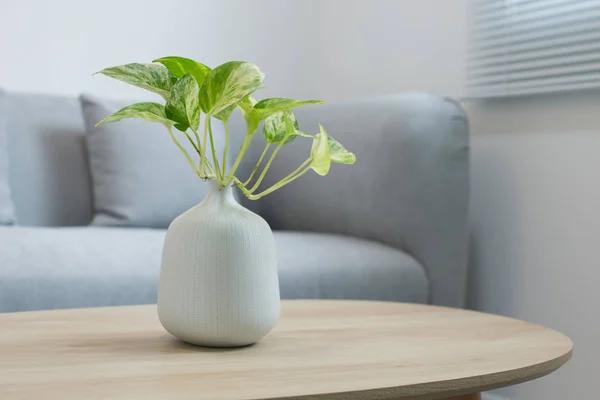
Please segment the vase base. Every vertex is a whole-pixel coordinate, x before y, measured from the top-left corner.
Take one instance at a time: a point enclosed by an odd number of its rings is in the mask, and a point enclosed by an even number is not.
[[[225,350],[239,348],[250,347],[256,344],[258,342],[254,342],[246,344],[239,344],[223,343],[201,342],[196,341],[196,342],[181,340],[183,339],[175,338],[183,343],[187,345],[209,349],[214,349],[216,350],[221,349]]]
[[[173,336],[178,340],[188,345],[199,347],[208,348],[219,349],[227,349],[248,347],[256,344],[259,340],[249,341],[241,341],[219,340],[201,340],[185,338]]]
[[[244,337],[230,335],[217,336],[209,334],[198,334],[198,332],[187,332],[176,329],[169,329],[164,323],[163,327],[176,339],[186,344],[196,346],[208,348],[238,348],[251,346],[263,338],[269,331],[256,332],[252,335],[247,335]]]

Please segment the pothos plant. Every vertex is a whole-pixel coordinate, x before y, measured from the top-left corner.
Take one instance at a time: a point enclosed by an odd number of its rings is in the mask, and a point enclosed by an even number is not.
[[[99,73],[158,94],[165,100],[165,105],[153,102],[140,102],[125,107],[101,121],[97,125],[129,118],[137,118],[163,124],[175,144],[183,154],[198,177],[205,180],[214,178],[223,186],[232,184],[239,187],[244,195],[254,201],[293,181],[312,169],[318,174],[324,176],[329,172],[331,163],[354,164],[355,156],[329,135],[321,125],[319,134],[309,134],[301,131],[292,110],[299,107],[322,103],[318,100],[297,100],[282,98],[267,98],[257,102],[251,95],[261,86],[265,76],[254,63],[238,61],[231,61],[212,69],[201,63],[182,57],[165,57],[154,60],[152,64],[130,64],[103,69]],[[312,140],[312,147],[308,159],[283,179],[261,192],[256,192],[280,149],[298,137]],[[228,120],[235,109],[240,109],[246,123],[245,136],[238,153],[230,169],[227,169],[227,156],[229,149],[229,131]],[[263,123],[262,135],[266,141],[265,147],[250,175],[242,179],[235,174],[259,127]],[[215,149],[212,125],[214,118],[224,125],[225,145],[220,159]],[[190,143],[197,154],[197,162],[181,144],[173,128],[181,132]],[[200,127],[201,113],[205,113],[204,126]],[[263,161],[274,147],[264,166]],[[209,158],[209,151],[213,162]]]

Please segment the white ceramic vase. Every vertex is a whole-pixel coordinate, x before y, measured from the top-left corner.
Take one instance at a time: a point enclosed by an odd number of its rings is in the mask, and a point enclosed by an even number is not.
[[[264,219],[243,207],[234,199],[231,186],[220,189],[218,183],[209,181],[210,191],[201,203],[176,218],[171,224],[166,235],[163,251],[158,297],[158,313],[161,324],[170,333],[183,341],[198,345],[216,347],[233,347],[249,345],[259,340],[271,330],[278,321],[280,310],[280,300],[274,239],[271,229]]]

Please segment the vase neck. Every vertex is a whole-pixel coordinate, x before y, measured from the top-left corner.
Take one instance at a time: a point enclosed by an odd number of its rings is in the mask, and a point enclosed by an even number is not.
[[[212,179],[207,182],[209,188],[206,196],[202,203],[208,205],[213,205],[217,206],[231,204],[238,204],[233,195],[233,190],[231,184],[225,186],[221,186],[217,180]]]

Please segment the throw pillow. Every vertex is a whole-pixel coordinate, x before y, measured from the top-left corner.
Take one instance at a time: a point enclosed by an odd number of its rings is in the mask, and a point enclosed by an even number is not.
[[[95,215],[91,224],[159,228],[167,228],[173,219],[202,200],[208,188],[206,184],[195,175],[184,156],[172,141],[165,127],[159,124],[136,119],[128,119],[95,127],[96,123],[132,102],[122,102],[103,99],[84,94],[80,97],[87,133],[87,143],[93,187]],[[182,132],[174,130],[179,141],[196,160],[196,153]],[[223,134],[219,124],[213,124],[216,146],[221,152],[223,148]]]
[[[8,153],[8,133],[6,128],[7,122],[6,97],[1,89],[0,92],[0,225],[9,225],[15,223],[14,209],[10,194],[9,177],[8,170],[9,166]]]

